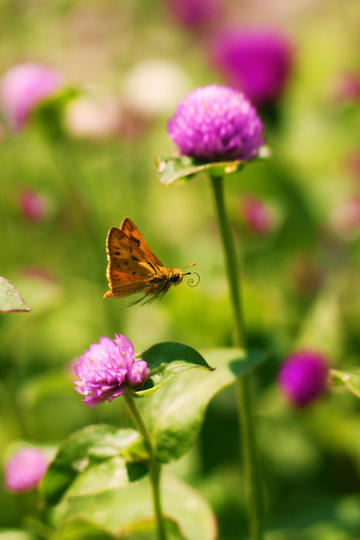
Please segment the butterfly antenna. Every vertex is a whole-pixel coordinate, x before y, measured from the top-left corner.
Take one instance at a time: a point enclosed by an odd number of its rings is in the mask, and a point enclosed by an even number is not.
[[[195,287],[199,285],[200,281],[200,275],[196,272],[188,272],[183,275],[185,276],[187,275],[196,276],[194,277],[189,278],[187,282],[190,287]]]
[[[194,262],[189,264],[181,268],[181,270],[183,270],[187,268],[195,266],[197,264]],[[188,274],[183,274],[186,275]]]

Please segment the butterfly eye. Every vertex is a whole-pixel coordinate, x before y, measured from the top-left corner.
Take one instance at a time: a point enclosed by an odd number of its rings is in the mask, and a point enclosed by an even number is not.
[[[180,276],[178,275],[180,274],[173,273],[172,275],[171,273],[170,279],[169,277],[170,282],[174,283],[178,281]]]

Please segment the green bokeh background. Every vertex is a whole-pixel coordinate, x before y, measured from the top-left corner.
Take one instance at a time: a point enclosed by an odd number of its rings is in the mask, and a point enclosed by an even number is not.
[[[130,423],[120,399],[89,410],[72,389],[71,362],[101,336],[121,332],[131,339],[138,352],[161,340],[181,341],[199,349],[231,344],[231,320],[220,244],[217,232],[209,183],[205,175],[164,189],[158,179],[153,160],[155,154],[168,154],[174,149],[166,134],[167,113],[154,117],[136,141],[121,137],[100,141],[48,139],[35,123],[19,134],[6,134],[0,144],[0,274],[13,282],[33,311],[29,314],[14,313],[0,317],[0,457],[3,463],[21,440],[54,448],[67,434],[92,422],[106,422],[126,425]],[[357,399],[342,389],[332,389],[322,400],[307,409],[294,412],[280,394],[275,382],[278,366],[288,353],[303,345],[326,353],[332,366],[342,369],[359,365],[360,249],[358,232],[341,238],[331,227],[331,214],[343,199],[360,193],[360,178],[354,179],[346,165],[349,154],[359,147],[360,105],[334,100],[334,83],[341,72],[360,70],[360,6],[356,0],[334,1],[256,3],[244,1],[227,3],[238,23],[274,24],[285,30],[294,42],[296,63],[290,82],[279,108],[277,125],[266,123],[265,131],[272,158],[251,164],[226,179],[227,202],[244,266],[244,304],[250,345],[269,351],[269,361],[257,372],[256,405],[259,449],[270,540],[350,540],[360,536],[360,408]],[[61,70],[74,88],[94,85],[105,93],[120,96],[128,70],[139,61],[155,57],[178,63],[190,77],[192,87],[222,80],[206,59],[207,35],[193,34],[180,27],[169,17],[164,2],[152,0],[0,0],[0,72],[24,60],[42,61]],[[169,468],[199,490],[216,513],[221,540],[246,538],[246,525],[238,463],[238,433],[233,388],[221,393],[210,405],[198,443],[184,459]],[[193,289],[184,284],[169,291],[161,302],[127,308],[127,300],[104,300],[106,259],[105,238],[110,225],[118,226],[125,215],[133,219],[154,251],[166,266],[182,266],[196,260],[201,285]],[[277,225],[267,235],[259,236],[246,229],[240,214],[242,195],[251,193],[272,207]],[[13,495],[0,488],[0,527],[22,527],[26,513],[36,506],[32,495]],[[19,192],[24,185],[46,196],[51,211],[42,222],[28,222],[17,206]]]

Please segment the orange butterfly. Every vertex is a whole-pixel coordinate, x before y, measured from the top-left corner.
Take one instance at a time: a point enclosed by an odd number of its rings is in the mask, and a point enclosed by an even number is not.
[[[106,274],[110,290],[105,293],[103,297],[125,297],[141,291],[145,292],[144,296],[130,305],[136,304],[145,298],[149,297],[144,303],[165,295],[171,284],[176,285],[180,283],[185,275],[191,274],[191,272],[183,273],[181,269],[175,268],[166,268],[149,248],[137,227],[128,217],[122,221],[120,228],[111,227],[107,234],[106,247],[108,264]],[[195,266],[193,262],[190,266]]]

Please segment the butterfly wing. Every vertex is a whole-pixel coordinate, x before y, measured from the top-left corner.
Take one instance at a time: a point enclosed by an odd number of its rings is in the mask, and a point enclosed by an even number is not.
[[[127,236],[135,242],[144,254],[145,258],[152,264],[156,267],[157,266],[163,267],[161,262],[151,250],[148,246],[136,225],[128,218],[124,218],[124,219],[119,229],[124,232],[126,236]]]
[[[105,293],[104,297],[124,297],[146,289],[149,285],[149,281],[155,276],[156,270],[153,265],[147,263],[143,252],[135,238],[126,235],[124,231],[115,227],[111,227],[107,235],[106,246],[108,261],[108,265],[106,273],[109,285],[109,290]]]

